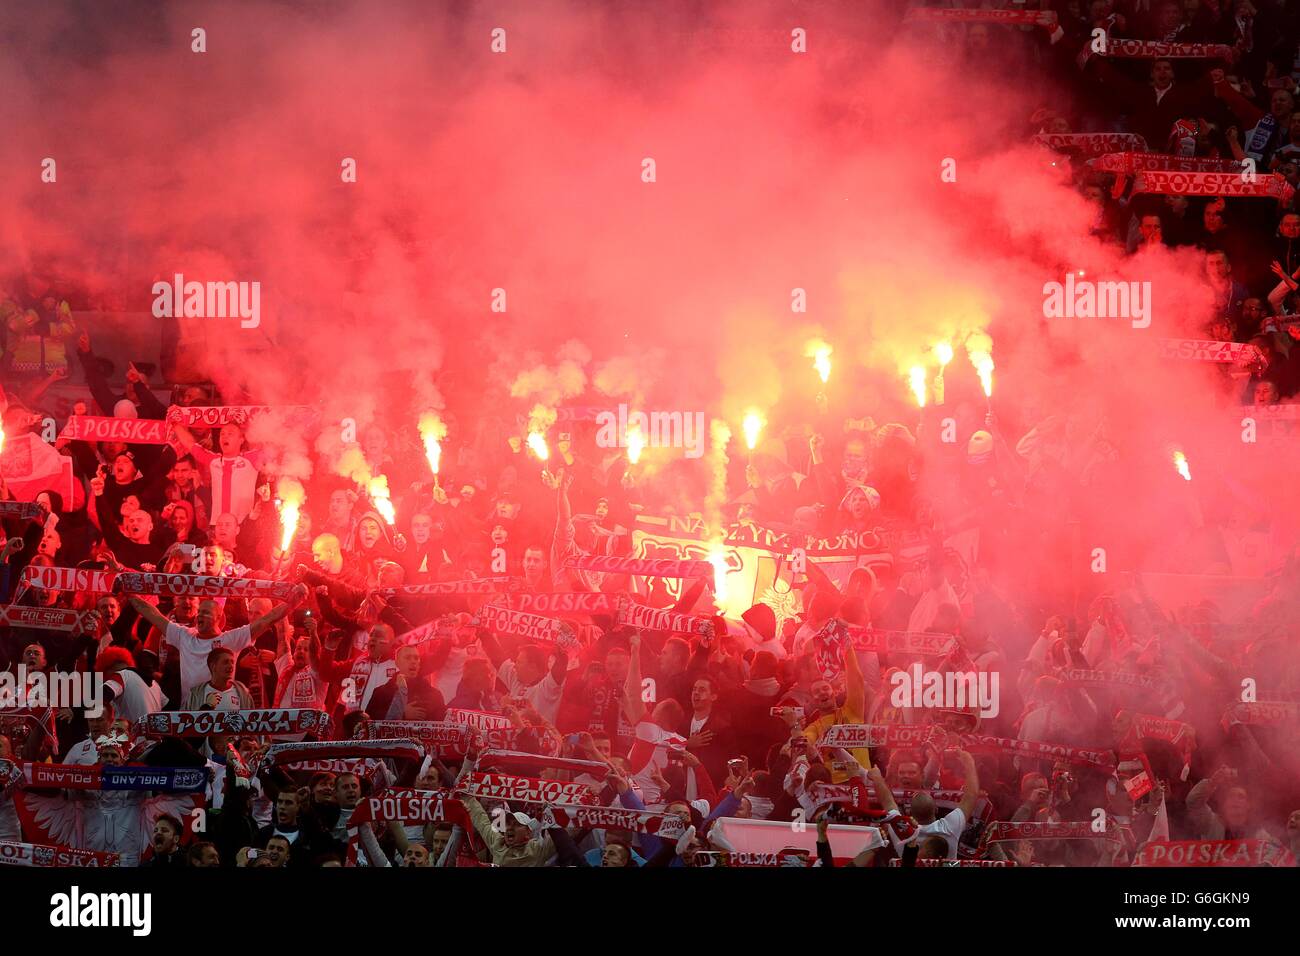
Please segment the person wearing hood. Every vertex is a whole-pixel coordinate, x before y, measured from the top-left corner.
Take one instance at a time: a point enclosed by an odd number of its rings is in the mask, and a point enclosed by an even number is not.
[[[386,563],[395,562],[398,555],[406,550],[407,544],[404,536],[391,532],[388,524],[377,511],[372,509],[364,512],[355,522],[344,549],[354,557],[358,566],[365,571],[368,583],[373,585],[377,580],[379,569]]]

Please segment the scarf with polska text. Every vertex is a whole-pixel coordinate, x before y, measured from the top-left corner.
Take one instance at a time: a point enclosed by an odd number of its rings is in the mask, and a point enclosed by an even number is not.
[[[511,607],[515,610],[568,618],[577,617],[584,618],[591,615],[616,613],[618,602],[615,595],[599,592],[576,591],[533,594],[529,593],[519,593],[511,598]]]
[[[914,7],[905,12],[904,22],[968,22],[1035,25],[1042,14],[1041,11],[1021,10],[971,9],[957,9]]]
[[[44,515],[44,509],[37,503],[4,500],[0,502],[0,517],[12,517],[21,520],[38,520]]]
[[[698,851],[693,856],[692,867],[806,867],[810,865],[810,851],[798,848],[788,848],[773,852],[733,851]]]
[[[0,605],[0,625],[45,630],[52,630],[67,633],[92,633],[97,630],[100,616],[96,610],[79,611],[69,608],[11,605]]]
[[[370,721],[359,724],[354,740],[389,740],[414,741],[429,754],[444,759],[462,758],[467,754],[474,739],[474,730],[464,724],[441,721],[389,720]]]
[[[643,629],[661,630],[710,638],[714,636],[714,623],[712,618],[674,612],[664,609],[653,608],[638,604],[625,597],[620,600],[616,618],[617,623]]]
[[[397,646],[417,646],[434,640],[454,638],[462,625],[457,614],[437,618],[397,636],[395,642]]]
[[[309,733],[323,736],[328,733],[330,722],[328,714],[318,709],[285,709],[244,710],[162,711],[148,714],[136,721],[133,729],[136,736],[159,737],[207,737],[220,734],[272,736]]]
[[[1296,867],[1296,859],[1289,850],[1269,840],[1257,839],[1226,840],[1149,841],[1139,851],[1133,862],[1132,866],[1155,867]]]
[[[106,594],[111,592],[115,577],[113,572],[60,567],[50,567],[29,565],[24,568],[19,580],[20,586],[52,591],[73,591]]]
[[[1283,724],[1295,722],[1300,712],[1300,706],[1293,702],[1283,701],[1257,701],[1253,702],[1237,702],[1227,707],[1220,721],[1226,733],[1233,725],[1269,726],[1279,726]]]
[[[1097,170],[1128,175],[1141,171],[1242,173],[1244,168],[1239,160],[1199,157],[1180,157],[1154,152],[1124,151],[1102,155],[1088,160],[1088,165]]]
[[[177,596],[267,598],[277,601],[290,602],[298,585],[293,582],[281,582],[249,578],[180,574],[160,572],[124,572],[117,575],[116,582],[122,593]]]
[[[209,782],[207,768],[185,768],[130,765],[73,765],[18,761],[23,779],[18,783],[22,788],[109,791],[157,791],[177,793],[198,793],[203,791]]]
[[[396,597],[407,596],[452,595],[485,595],[518,591],[522,586],[522,579],[514,576],[496,576],[482,578],[409,585],[373,589],[368,593],[390,600]]]
[[[1125,729],[1119,733],[1119,749],[1129,751],[1141,751],[1140,741],[1144,739],[1156,740],[1170,745],[1182,755],[1184,764],[1180,780],[1186,781],[1189,775],[1191,755],[1197,744],[1195,728],[1187,723],[1171,719],[1121,709],[1114,718]]]
[[[712,581],[714,570],[711,562],[700,560],[646,559],[586,554],[570,557],[563,563],[566,568],[618,575],[635,575],[666,578],[682,578],[705,577]]]
[[[883,724],[837,724],[829,726],[817,742],[817,747],[828,749],[840,748],[851,751],[855,749],[886,747],[893,749],[917,749],[930,742],[934,735],[934,727],[929,725]]]
[[[1105,50],[1097,55],[1113,58],[1151,59],[1226,59],[1232,54],[1232,48],[1225,44],[1195,43],[1184,43],[1107,37]]]
[[[389,788],[361,801],[352,812],[347,823],[348,843],[346,865],[355,867],[361,824],[382,821],[406,824],[448,823],[458,825],[472,838],[476,833],[472,820],[466,807],[447,790],[421,790],[410,788]]]
[[[685,833],[685,825],[678,815],[613,806],[550,804],[539,816],[544,826],[562,828],[573,826],[583,829],[613,829],[653,835],[670,840],[677,840]]]
[[[1030,759],[1053,760],[1063,759],[1072,763],[1094,767],[1107,773],[1113,773],[1116,761],[1114,752],[1109,750],[1097,750],[1078,748],[1066,745],[1036,741],[971,734],[958,736],[961,747],[970,752],[1002,754]]]
[[[130,444],[151,444],[160,445],[169,444],[175,437],[168,423],[162,420],[95,416],[74,416],[70,416],[58,438],[94,442],[122,442]]]
[[[1056,676],[1065,686],[1072,687],[1116,689],[1128,689],[1156,694],[1163,697],[1167,695],[1175,689],[1169,681],[1137,673],[1104,671],[1079,668],[1067,668],[1058,672]]]
[[[1040,133],[1033,137],[1034,143],[1059,151],[1077,151],[1086,156],[1099,156],[1115,152],[1147,152],[1148,146],[1142,135],[1127,133],[1082,133],[1052,134]]]
[[[1242,366],[1264,361],[1264,356],[1257,346],[1247,343],[1212,340],[1160,339],[1158,343],[1160,348],[1160,357],[1167,359],[1180,359],[1238,365]]]
[[[521,636],[532,640],[552,644],[564,650],[578,645],[577,637],[569,623],[563,620],[509,609],[501,606],[488,604],[479,609],[477,620],[479,625],[499,632]]]
[[[856,650],[875,653],[892,653],[921,656],[952,654],[959,646],[952,635],[902,631],[885,631],[866,626],[850,625],[839,618],[831,618],[813,637],[814,657],[822,677],[832,681],[843,668],[845,648],[849,646]]]
[[[416,740],[407,738],[338,741],[290,742],[276,743],[267,748],[261,759],[259,769],[307,761],[342,759],[386,759],[420,761],[425,757],[425,750]]]
[[[115,867],[120,865],[120,854],[80,849],[64,846],[28,843],[13,841],[1,841],[0,846],[0,866],[7,865],[33,867]]]
[[[1095,831],[1091,820],[1053,822],[1047,821],[996,821],[986,826],[980,841],[981,852],[993,843],[1006,841],[1037,840],[1096,839],[1122,843],[1123,835],[1121,828],[1108,821],[1104,832]]]
[[[166,421],[170,424],[179,424],[187,428],[217,428],[231,423],[245,428],[253,417],[275,412],[284,413],[296,420],[300,419],[307,421],[315,418],[315,411],[309,406],[182,406],[172,405],[167,410]]]
[[[546,804],[554,803],[599,805],[598,796],[590,786],[580,783],[493,773],[471,772],[461,783],[457,792],[464,792],[476,798]]]
[[[1239,172],[1168,172],[1156,170],[1144,170],[1134,174],[1132,194],[1143,194],[1271,198],[1283,205],[1289,203],[1295,191],[1285,177],[1277,173],[1259,173],[1247,182]]]

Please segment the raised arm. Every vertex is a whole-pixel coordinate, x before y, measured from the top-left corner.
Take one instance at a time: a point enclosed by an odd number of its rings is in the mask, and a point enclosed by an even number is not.
[[[967,821],[969,821],[979,798],[979,780],[974,758],[966,750],[957,750],[958,758],[962,764],[964,777],[963,784],[963,796],[959,806],[964,814]]]
[[[145,601],[142,597],[135,595],[130,598],[130,605],[140,616],[146,620],[161,633],[165,635],[167,628],[171,622],[158,611],[156,607]]]
[[[634,632],[630,639],[630,658],[628,672],[625,679],[622,704],[624,712],[631,724],[636,725],[644,718],[646,710],[641,689],[640,632]]]
[[[293,600],[281,604],[264,615],[249,623],[250,631],[254,641],[276,622],[287,614],[304,600],[307,594],[306,585],[298,584],[293,591]]]

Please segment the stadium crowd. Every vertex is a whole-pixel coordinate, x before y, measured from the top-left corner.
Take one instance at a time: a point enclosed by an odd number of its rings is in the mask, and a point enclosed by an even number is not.
[[[1130,865],[1293,865],[1300,850],[1300,562],[1292,541],[1272,542],[1257,599],[1228,613],[1207,595],[1159,602],[1139,577],[1081,595],[1071,529],[1104,523],[1107,498],[1123,495],[1129,462],[1100,418],[1047,419],[964,396],[949,402],[961,439],[942,443],[930,407],[919,425],[875,421],[879,408],[791,409],[749,457],[733,442],[724,513],[728,546],[767,537],[779,565],[772,591],[727,614],[707,544],[672,556],[637,548],[648,516],[700,512],[703,498],[683,500],[685,460],[651,472],[599,441],[591,417],[564,413],[544,434],[546,459],[515,424],[485,410],[477,429],[466,414],[453,419],[440,469],[432,474],[413,421],[365,425],[345,443],[394,493],[361,481],[321,453],[307,477],[254,436],[259,415],[301,430],[305,447],[338,425],[230,399],[209,383],[151,383],[149,368],[115,369],[95,355],[95,329],[79,328],[59,284],[30,275],[11,283],[2,305],[6,455],[23,442],[51,447],[71,473],[63,491],[0,480],[0,667],[22,691],[0,705],[0,865],[253,866]],[[938,22],[954,58],[991,55],[1060,92],[1031,119],[1027,136],[1057,137],[1078,188],[1096,207],[1095,233],[1137,255],[1150,243],[1198,248],[1219,311],[1187,338],[1255,346],[1223,369],[1224,402],[1278,406],[1299,392],[1300,213],[1294,197],[1132,194],[1121,171],[1098,170],[1088,136],[1139,134],[1145,151],[1179,159],[1254,160],[1259,172],[1300,183],[1300,5],[1253,0],[1029,0],[980,8],[1037,12],[1034,22]],[[1203,534],[1172,540],[1165,571],[1216,575],[1236,568],[1232,517],[1210,514]],[[1085,54],[1096,27],[1112,38],[1213,45],[1222,55],[1113,59]],[[49,706],[33,689],[55,671],[101,676],[104,707]],[[967,697],[923,696],[918,672],[969,679]],[[61,418],[51,412],[50,389],[84,381],[85,395]]]

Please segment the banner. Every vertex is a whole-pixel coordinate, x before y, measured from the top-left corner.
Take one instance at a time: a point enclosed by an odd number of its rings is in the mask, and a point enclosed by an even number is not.
[[[500,774],[475,772],[468,775],[462,785],[465,791],[479,799],[503,800],[545,804],[558,803],[599,804],[597,793],[587,784]]]
[[[1285,848],[1270,841],[1258,839],[1226,840],[1150,841],[1141,848],[1133,862],[1133,866],[1158,867],[1295,867],[1295,857]]]
[[[214,735],[286,735],[307,733],[323,736],[328,733],[330,719],[324,711],[306,709],[270,709],[233,711],[219,710],[193,711],[164,711],[149,714],[136,721],[134,728],[136,734],[151,737],[208,737]]]
[[[800,614],[800,595],[790,587],[802,575],[792,569],[797,548],[801,558],[816,565],[839,589],[844,587],[855,568],[892,568],[899,573],[922,567],[930,552],[930,539],[916,532],[888,532],[884,528],[818,537],[740,522],[724,529],[723,547],[726,572],[726,593],[722,601],[722,615],[736,621],[751,605],[766,603],[773,609],[779,634],[785,620]],[[632,532],[632,554],[644,560],[696,560],[705,564],[713,546],[713,532],[697,517],[658,517],[638,515]],[[978,551],[978,529],[970,529],[951,535],[944,543],[945,558],[951,573],[950,579],[960,598],[968,589],[969,572]],[[632,579],[633,590],[652,608],[670,607],[682,596],[685,583],[675,578],[637,575]]]
[[[59,436],[64,439],[99,442],[124,442],[130,444],[168,444],[175,436],[167,422],[153,419],[105,417],[101,416],[71,416]]]
[[[63,456],[34,433],[27,433],[7,437],[0,455],[0,473],[16,503],[30,503],[43,491],[54,490],[62,496],[66,511],[74,511],[85,507],[85,490],[81,483],[74,478],[72,458]],[[36,519],[42,512],[37,511],[29,516]]]
[[[247,578],[163,573],[159,572],[124,572],[117,575],[117,584],[123,593],[178,596],[267,598],[287,602],[291,600],[298,585],[292,582],[280,582]]]
[[[20,578],[20,586],[53,591],[71,591],[104,594],[111,592],[114,581],[114,574],[110,572],[70,568],[27,565]]]
[[[0,865],[40,867],[114,867],[120,865],[120,855],[113,853],[76,849],[69,847],[6,841],[0,843]]]

